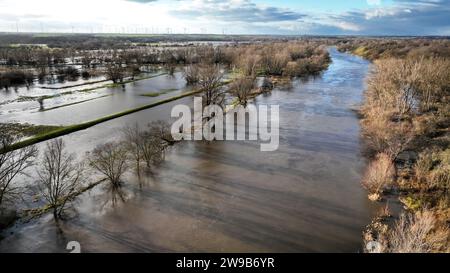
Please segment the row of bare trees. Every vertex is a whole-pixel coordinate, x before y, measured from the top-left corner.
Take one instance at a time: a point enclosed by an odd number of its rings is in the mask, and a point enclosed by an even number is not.
[[[306,76],[317,73],[325,69],[330,62],[330,58],[325,46],[322,42],[306,41],[293,41],[293,42],[257,44],[243,45],[238,47],[233,50],[232,59],[232,66],[237,69],[245,76],[265,75],[266,76],[284,76],[295,77]]]
[[[224,100],[224,89],[220,88],[222,84],[223,74],[220,67],[229,68],[237,72],[238,77],[234,78],[227,91],[227,92],[235,97],[238,103],[245,106],[254,93],[258,76],[265,76],[264,83],[260,90],[270,90],[274,87],[269,77],[276,76],[282,76],[293,77],[306,76],[317,73],[325,69],[328,65],[330,61],[329,55],[325,47],[320,42],[297,41],[295,42],[287,42],[241,45],[230,47],[225,47],[220,50],[211,51],[204,50],[202,62],[186,66],[184,72],[184,76],[188,84],[192,85],[196,85],[199,89],[204,91],[204,98],[203,102],[208,105],[213,104],[221,105]]]
[[[186,76],[187,82],[192,84],[198,81],[196,76],[199,72],[195,64],[220,64],[225,67],[229,67],[240,70],[244,76],[267,75],[304,76],[322,71],[330,61],[326,49],[317,42],[298,42],[291,42],[243,45],[203,46],[175,47],[160,48],[148,47],[85,51],[87,50],[75,50],[70,48],[52,49],[37,47],[19,47],[11,49],[0,48],[0,62],[10,65],[19,66],[26,65],[34,67],[37,72],[37,77],[42,80],[48,78],[51,66],[82,65],[82,72],[70,66],[60,69],[55,73],[62,79],[73,76],[75,72],[78,77],[81,73],[85,78],[92,74],[100,74],[92,72],[100,67],[100,71],[115,83],[122,82],[125,77],[133,78],[140,73],[143,66],[152,65],[163,65],[173,72],[176,65],[183,65],[188,66]],[[1,86],[6,87],[23,84],[26,82],[17,82],[7,74],[4,74]],[[34,82],[34,73],[28,73],[31,77],[30,83]]]

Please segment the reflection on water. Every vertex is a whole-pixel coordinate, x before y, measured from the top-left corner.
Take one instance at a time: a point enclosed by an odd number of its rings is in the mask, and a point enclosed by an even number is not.
[[[134,252],[204,251],[209,252],[357,252],[361,246],[361,231],[369,221],[373,211],[359,183],[365,163],[360,153],[358,120],[349,108],[360,102],[365,78],[369,65],[366,61],[331,49],[333,63],[323,75],[307,81],[294,81],[291,88],[274,90],[271,95],[257,97],[256,104],[280,104],[280,150],[269,153],[259,152],[260,144],[253,142],[187,142],[177,145],[167,153],[166,161],[149,175],[139,178],[129,174],[122,190],[124,195],[117,195],[102,187],[98,187],[82,196],[77,206],[77,216],[59,225],[67,241],[79,241],[83,251]],[[98,144],[119,137],[118,128],[133,122],[145,124],[153,120],[168,119],[172,105],[183,103],[192,104],[192,98],[185,98],[178,101],[120,118],[65,137],[68,147],[81,154]],[[64,252],[66,242],[61,240],[50,216],[8,230],[13,233],[0,242],[0,251],[51,251]]]

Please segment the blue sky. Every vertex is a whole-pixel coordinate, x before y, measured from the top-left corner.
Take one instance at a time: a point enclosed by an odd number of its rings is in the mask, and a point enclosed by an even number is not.
[[[123,0],[0,0],[0,31],[64,32],[171,33],[216,33],[239,34],[284,34],[337,35],[345,34],[352,35],[450,35],[450,0],[349,0],[345,1],[327,0]]]

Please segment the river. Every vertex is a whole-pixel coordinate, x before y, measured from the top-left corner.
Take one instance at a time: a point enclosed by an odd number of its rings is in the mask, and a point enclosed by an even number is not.
[[[66,220],[56,223],[50,214],[26,223],[20,223],[2,233],[4,239],[0,241],[0,252],[66,252],[65,247],[68,241],[79,241],[82,252],[361,252],[362,230],[370,221],[376,209],[368,200],[365,192],[359,184],[366,162],[361,153],[359,120],[351,108],[360,104],[370,64],[361,58],[340,52],[331,47],[330,52],[333,61],[329,68],[319,76],[305,80],[294,80],[290,86],[276,89],[270,94],[257,97],[254,104],[280,105],[280,148],[275,152],[261,152],[259,143],[246,141],[187,142],[177,145],[168,152],[164,163],[139,182],[135,176],[129,174],[122,193],[113,192],[106,186],[100,186],[82,195],[74,205],[77,213]],[[122,125],[136,123],[144,124],[157,119],[169,120],[171,107],[181,103],[192,105],[192,97],[180,100],[110,121],[64,137],[67,146],[80,156],[101,143],[119,138]]]

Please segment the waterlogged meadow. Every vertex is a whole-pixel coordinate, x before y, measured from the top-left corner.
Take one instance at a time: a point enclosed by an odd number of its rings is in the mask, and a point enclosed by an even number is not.
[[[0,74],[0,120],[2,141],[0,163],[0,252],[65,252],[68,241],[76,242],[83,252],[362,252],[366,251],[389,252],[438,252],[445,249],[449,233],[446,228],[448,164],[446,149],[446,96],[448,80],[441,67],[446,65],[447,44],[440,41],[416,41],[411,48],[405,49],[406,41],[327,39],[296,39],[292,40],[260,38],[251,40],[215,43],[143,44],[137,45],[122,41],[113,49],[110,45],[74,47],[30,47],[25,57],[21,47],[0,50],[3,59]],[[220,126],[212,121],[230,121],[223,115],[237,109],[260,110],[267,106],[269,121],[251,115]],[[427,248],[410,247],[408,238],[419,238],[413,242]],[[414,233],[416,225],[424,232],[420,238]],[[433,143],[431,151],[422,143]],[[424,126],[431,120],[434,127]],[[430,238],[440,245],[429,244]]]

